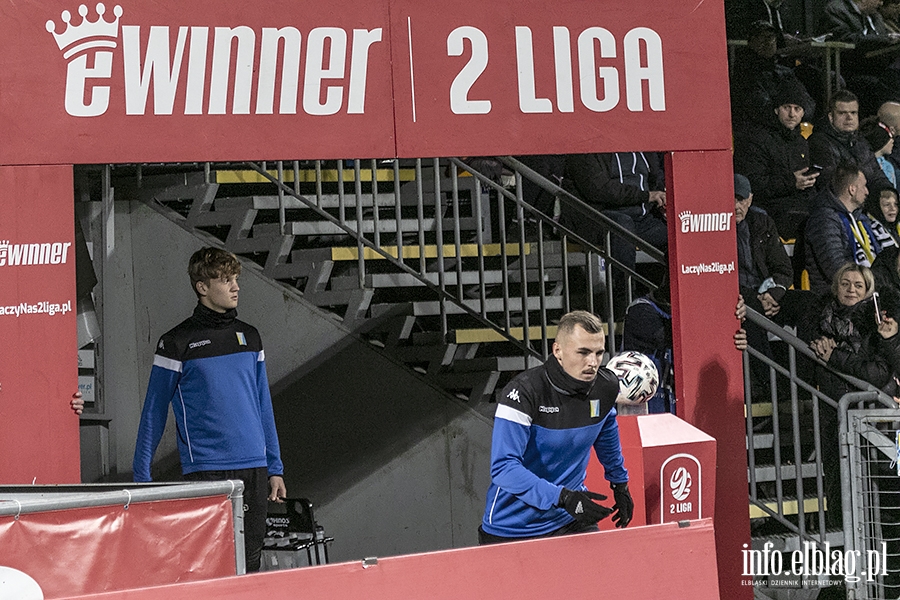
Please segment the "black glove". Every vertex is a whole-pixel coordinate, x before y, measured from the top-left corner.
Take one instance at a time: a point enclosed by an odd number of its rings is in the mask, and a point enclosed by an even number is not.
[[[624,528],[631,522],[634,508],[634,503],[626,483],[611,484],[614,494],[615,503],[613,507],[617,512],[611,519],[616,523],[616,528]]]
[[[592,501],[593,500],[606,500],[608,496],[588,491],[574,491],[563,488],[559,496],[558,505],[562,507],[577,520],[586,523],[595,523],[605,518],[613,513],[613,509],[603,506]]]

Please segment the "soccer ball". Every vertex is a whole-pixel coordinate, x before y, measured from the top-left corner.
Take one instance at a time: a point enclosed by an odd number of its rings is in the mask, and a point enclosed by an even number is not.
[[[650,400],[655,394],[658,388],[659,378],[658,370],[653,362],[648,356],[636,351],[626,351],[613,356],[605,366],[619,377],[620,392],[618,400],[640,405]]]

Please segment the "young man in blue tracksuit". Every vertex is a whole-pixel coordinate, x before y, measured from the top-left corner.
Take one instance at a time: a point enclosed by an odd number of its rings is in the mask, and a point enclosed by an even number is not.
[[[597,522],[613,513],[617,527],[626,527],[631,520],[634,506],[627,484],[628,474],[624,466],[614,405],[620,388],[616,375],[600,366],[606,343],[601,321],[593,314],[583,311],[572,311],[560,319],[552,354],[543,365],[520,373],[500,393],[494,421],[491,456],[491,478],[483,520],[479,530],[479,543],[485,544],[598,530]],[[606,496],[588,491],[584,485],[589,454],[593,447],[613,488],[616,503],[611,509],[594,501],[605,500]]]
[[[173,406],[182,471],[187,480],[212,480],[239,479],[244,482],[244,517],[247,572],[259,571],[268,499],[278,501],[287,496],[260,335],[255,328],[236,318],[241,266],[234,254],[209,246],[192,254],[188,269],[191,283],[199,301],[192,316],[162,336],[158,343],[141,417],[133,465],[135,482],[151,482],[150,465],[166,425],[169,404]]]

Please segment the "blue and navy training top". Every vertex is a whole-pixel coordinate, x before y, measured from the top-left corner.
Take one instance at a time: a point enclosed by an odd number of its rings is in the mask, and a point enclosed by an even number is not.
[[[173,408],[177,430],[177,439],[183,473],[266,467],[269,475],[282,475],[283,471],[260,335],[255,328],[237,319],[235,309],[220,314],[199,303],[192,316],[162,336],[157,347],[139,427],[133,464],[135,482],[151,481],[150,466],[166,424],[170,403]]]
[[[629,479],[624,465],[614,407],[619,388],[618,378],[611,371],[601,368],[592,384],[578,381],[566,374],[552,354],[545,364],[519,374],[498,394],[491,449],[491,484],[488,491],[482,527],[485,532],[497,536],[514,538],[539,536],[563,527],[574,520],[563,508],[556,505],[563,487],[573,490],[583,490],[591,447],[604,467],[606,479],[612,483],[623,483]]]

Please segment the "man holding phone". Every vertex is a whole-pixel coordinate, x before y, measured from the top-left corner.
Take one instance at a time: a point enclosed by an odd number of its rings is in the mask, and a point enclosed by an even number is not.
[[[788,80],[779,87],[773,99],[774,111],[766,125],[753,127],[735,137],[735,172],[744,174],[749,180],[754,192],[755,204],[766,211],[775,222],[780,237],[787,239],[795,238],[799,228],[808,216],[813,190],[822,168],[810,164],[808,141],[801,135],[800,124],[813,102],[800,83]]]

